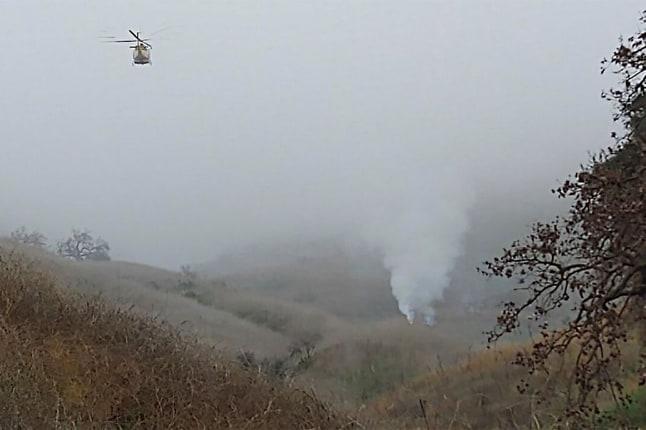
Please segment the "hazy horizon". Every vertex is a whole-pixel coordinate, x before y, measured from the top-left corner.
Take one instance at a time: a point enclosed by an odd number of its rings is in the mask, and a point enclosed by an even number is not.
[[[31,1],[0,2],[0,45],[8,55],[2,65],[0,192],[0,235],[23,225],[46,233],[52,241],[63,237],[73,228],[87,228],[111,242],[113,258],[176,268],[182,263],[206,261],[229,249],[277,241],[343,237],[381,250],[403,313],[414,303],[426,303],[440,294],[469,224],[469,211],[477,201],[508,194],[520,205],[545,200],[545,193],[596,151],[610,143],[611,107],[599,97],[602,90],[613,83],[613,76],[600,76],[600,59],[611,54],[621,34],[633,34],[642,4],[636,1],[610,2],[391,2],[203,2],[139,1],[46,3]],[[132,67],[128,45],[102,44],[99,36],[128,37],[128,28],[148,33],[170,27],[153,38],[152,66]]]

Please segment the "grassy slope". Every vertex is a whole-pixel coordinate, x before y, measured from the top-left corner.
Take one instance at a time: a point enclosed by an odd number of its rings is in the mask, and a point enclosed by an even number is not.
[[[515,388],[525,374],[523,369],[510,366],[515,350],[512,346],[498,350],[477,353],[458,365],[436,369],[375,400],[370,406],[368,416],[379,417],[379,428],[417,428],[425,425],[419,399],[423,401],[428,420],[433,428],[446,428],[450,426],[455,429],[502,429],[507,428],[528,429],[535,425],[534,418],[539,419],[535,413],[535,400],[531,395],[521,396]]]
[[[181,326],[183,331],[196,336],[203,340],[217,345],[222,349],[237,351],[241,349],[254,349],[258,354],[271,356],[284,353],[292,340],[282,334],[239,317],[225,309],[220,309],[202,304],[193,299],[182,296],[175,288],[178,282],[178,273],[144,265],[121,262],[87,262],[79,263],[61,258],[46,251],[30,247],[18,246],[12,242],[0,240],[0,247],[21,252],[38,261],[40,266],[56,277],[60,284],[73,290],[91,296],[99,296],[108,300],[124,309],[130,309],[144,315],[154,315],[177,326]]]
[[[396,389],[382,395],[370,403],[362,415],[371,427],[377,429],[415,429],[427,427],[419,401],[423,402],[430,428],[437,429],[451,428],[455,430],[468,429],[543,429],[552,428],[564,405],[567,382],[572,377],[569,368],[572,357],[566,355],[565,360],[552,360],[550,375],[538,374],[529,378],[527,369],[511,364],[516,353],[528,344],[511,344],[470,354],[459,363],[448,367],[436,367],[431,371],[405,383]],[[613,404],[609,398],[601,401],[608,409],[620,413],[636,426],[643,424],[646,396],[636,388],[636,363],[645,346],[638,333],[634,333],[624,350],[623,365],[620,374],[628,393],[635,391],[635,401],[627,411],[613,409]],[[516,387],[529,383],[525,392],[521,394]],[[539,401],[539,392],[547,393],[547,401]]]
[[[23,258],[0,251],[0,428],[7,428],[221,428],[250,429],[301,428],[344,428],[350,420],[338,416],[306,392],[269,383],[260,375],[242,370],[203,346],[183,340],[170,326],[91,300],[85,300],[58,290],[50,276],[26,263]]]
[[[290,344],[303,340],[313,341],[316,345],[314,367],[298,375],[297,382],[302,386],[314,388],[327,399],[341,402],[352,408],[357,404],[394,386],[426,369],[438,351],[453,351],[442,337],[423,326],[409,326],[401,317],[385,319],[381,321],[349,321],[310,304],[296,303],[262,294],[255,288],[223,288],[221,284],[204,281],[198,282],[191,298],[183,296],[176,288],[178,281],[177,273],[143,265],[121,262],[87,262],[79,263],[62,259],[43,250],[20,246],[4,241],[4,249],[15,249],[28,255],[59,280],[61,285],[93,297],[97,296],[143,315],[154,315],[205,341],[216,345],[229,356],[236,355],[240,349],[253,351],[256,356],[287,357]],[[366,381],[362,375],[379,361],[373,346],[375,342],[387,350],[400,352],[397,358],[388,363],[388,371],[374,380]],[[350,303],[359,304],[362,298],[357,297]],[[403,373],[398,370],[397,366],[406,366]]]
[[[35,258],[66,285],[78,291],[104,297],[126,309],[132,306],[143,315],[156,315],[227,350],[250,349],[260,356],[286,356],[289,344],[300,339],[314,340],[316,347],[311,363],[295,375],[296,386],[314,388],[319,396],[350,409],[362,407],[371,428],[425,428],[425,423],[420,417],[419,399],[426,400],[434,428],[444,428],[452,422],[453,428],[500,428],[529,426],[529,420],[549,421],[546,410],[530,412],[534,399],[519,397],[514,388],[523,374],[522,370],[508,366],[510,359],[501,352],[474,353],[464,362],[469,350],[476,351],[483,345],[481,332],[494,322],[489,310],[468,312],[457,302],[447,302],[438,308],[437,323],[433,328],[417,325],[409,326],[401,317],[391,318],[388,313],[368,319],[368,315],[350,319],[328,312],[328,303],[311,302],[299,303],[288,300],[299,285],[309,286],[317,277],[310,266],[291,277],[287,294],[260,294],[259,288],[226,288],[216,282],[200,281],[188,298],[177,291],[178,274],[147,266],[121,262],[77,263],[62,259],[37,249],[20,248]],[[323,277],[321,293],[353,286],[346,272],[342,270]],[[348,309],[361,303],[362,297],[342,296],[346,299]],[[341,286],[327,288],[337,279]],[[372,287],[366,286],[361,291],[368,293]],[[266,279],[260,273],[258,283]]]

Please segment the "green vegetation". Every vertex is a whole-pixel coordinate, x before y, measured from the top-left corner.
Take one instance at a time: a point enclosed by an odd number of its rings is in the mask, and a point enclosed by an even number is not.
[[[617,421],[625,423],[625,425],[640,429],[646,427],[646,386],[641,386],[629,395],[629,400],[627,405],[623,406],[617,406],[605,413],[605,417],[601,420],[603,428],[610,429]]]
[[[633,425],[641,428],[646,426],[646,387],[642,386],[635,391],[630,395],[629,405],[625,409],[624,415],[629,421]]]

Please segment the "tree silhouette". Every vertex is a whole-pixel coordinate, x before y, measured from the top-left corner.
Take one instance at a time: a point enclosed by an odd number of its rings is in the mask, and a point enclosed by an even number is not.
[[[573,353],[573,369],[562,422],[575,427],[598,415],[600,398],[609,396],[624,407],[628,402],[618,373],[622,355],[631,336],[638,336],[637,342],[642,342],[646,318],[646,131],[645,115],[646,109],[646,31],[642,30],[620,43],[610,60],[604,60],[602,72],[611,71],[620,77],[620,86],[603,93],[603,97],[613,102],[617,111],[613,119],[625,128],[624,133],[614,134],[615,143],[594,156],[558,189],[553,191],[558,197],[573,199],[569,214],[547,223],[536,223],[527,237],[514,243],[480,270],[486,275],[517,279],[527,298],[521,303],[509,302],[504,304],[496,326],[489,334],[489,340],[494,341],[518,328],[522,317],[529,311],[542,320],[540,337],[528,352],[519,353],[515,362],[528,367],[530,373],[550,371],[548,359]],[[550,327],[545,318],[552,311],[563,306],[571,306],[573,310],[572,320],[560,327]],[[638,373],[641,385],[646,382],[646,356],[642,347]],[[646,24],[646,10],[639,19],[642,25]]]
[[[13,231],[10,235],[11,240],[21,243],[33,246],[42,247],[40,248],[47,246],[47,240],[46,236],[39,232],[34,230],[35,231],[28,232],[24,226],[23,226]]]
[[[110,260],[109,253],[110,248],[108,243],[100,237],[94,238],[87,229],[82,231],[74,229],[70,237],[63,241],[57,242],[57,253],[61,256],[79,261],[91,260],[100,261]]]

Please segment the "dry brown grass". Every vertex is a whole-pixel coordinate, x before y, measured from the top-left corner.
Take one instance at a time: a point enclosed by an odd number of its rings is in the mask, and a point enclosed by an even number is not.
[[[552,359],[549,363],[550,374],[538,373],[530,377],[526,368],[511,364],[518,351],[530,345],[526,343],[505,345],[471,354],[458,364],[445,367],[439,365],[431,372],[405,384],[397,390],[387,393],[373,401],[361,414],[373,429],[448,429],[455,430],[488,429],[539,430],[553,428],[563,409],[572,374],[571,369],[575,354],[570,350],[564,357]],[[622,361],[617,368],[619,378],[631,392],[636,386],[636,366],[643,347],[637,335],[626,344]],[[610,410],[614,405],[608,396],[601,396],[601,405]],[[580,426],[564,428],[588,428],[587,424],[576,423]],[[524,388],[522,394],[518,389],[519,385]]]
[[[154,267],[117,261],[103,262],[78,262],[62,258],[45,250],[4,241],[0,237],[0,247],[20,253],[37,262],[39,267],[54,274],[57,280],[67,290],[72,290],[87,296],[97,296],[113,305],[147,316],[154,315],[180,328],[182,333],[198,338],[203,342],[215,345],[220,350],[227,350],[233,358],[240,349],[249,350],[253,349],[258,356],[264,357],[285,354],[291,341],[287,336],[238,317],[233,312],[200,303],[194,299],[182,296],[181,292],[177,290],[178,274],[173,272]],[[208,285],[200,286],[203,291],[208,290]],[[224,295],[229,291],[221,291]]]
[[[183,338],[170,326],[120,310],[95,300],[86,300],[58,291],[52,278],[21,257],[0,250],[0,428],[136,428],[331,429],[353,427],[352,420],[335,413],[305,391],[271,384],[260,375],[248,372],[224,360],[211,350]]]
[[[370,414],[375,417],[386,417],[380,421],[379,428],[391,428],[472,429],[530,429],[545,428],[546,417],[538,411],[536,396],[531,393],[524,395],[518,393],[516,386],[527,373],[524,369],[509,365],[518,347],[507,347],[475,354],[457,365],[445,369],[440,366],[432,372],[406,385],[395,392],[383,396],[375,401],[369,408]],[[425,405],[423,412],[420,401]]]

